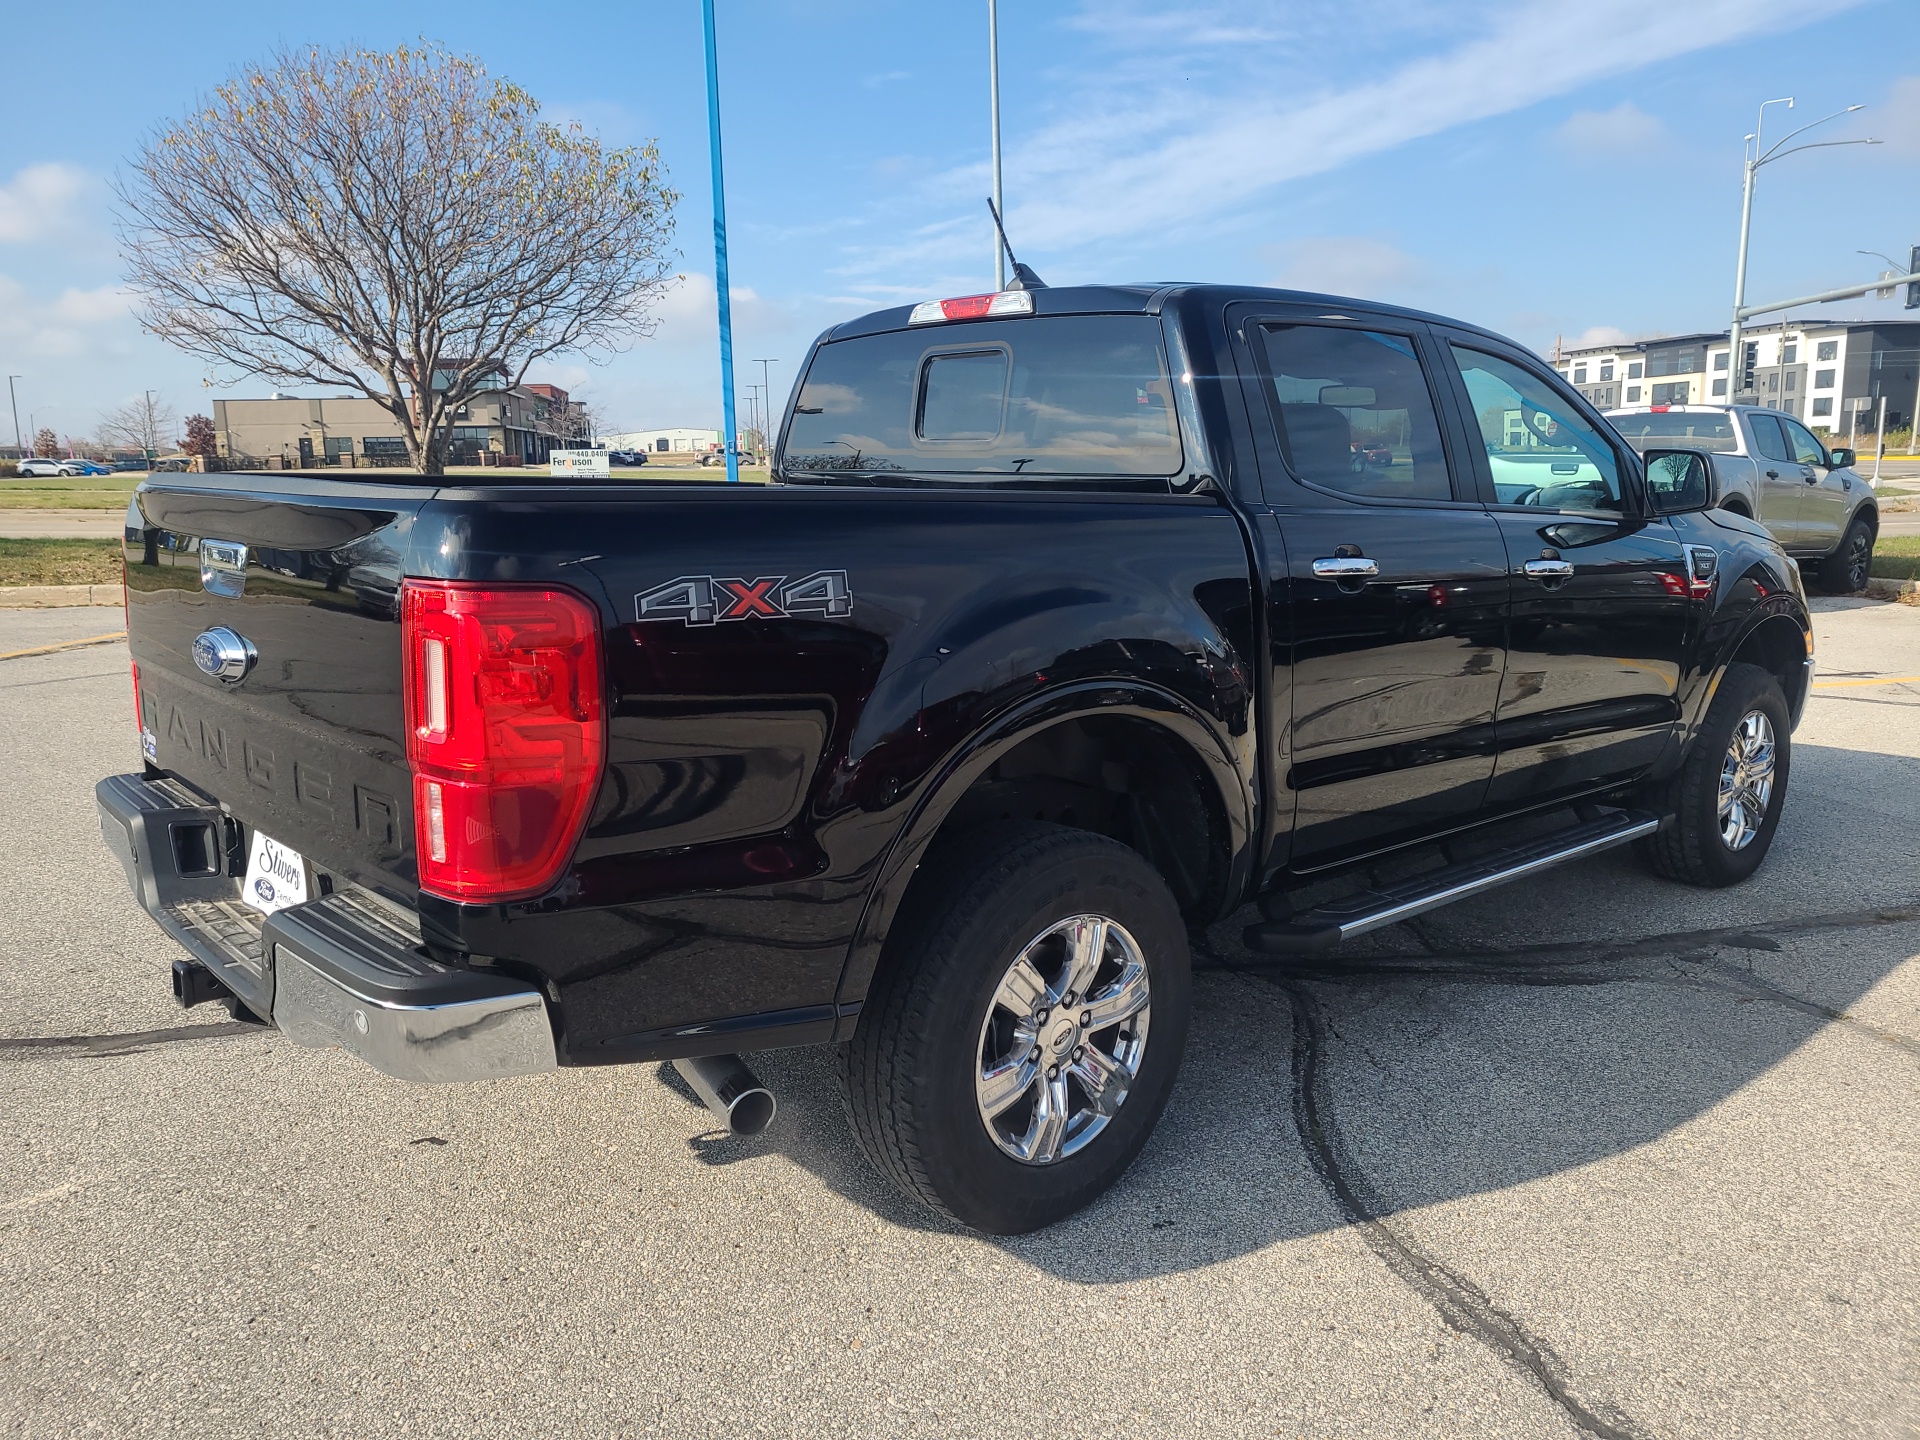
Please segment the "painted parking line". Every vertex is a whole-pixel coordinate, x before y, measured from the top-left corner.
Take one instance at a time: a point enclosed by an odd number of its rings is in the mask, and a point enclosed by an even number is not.
[[[1817,689],[1883,686],[1902,684],[1920,683],[1920,676],[1892,676],[1866,679],[1854,679],[1814,682],[1812,688]]]
[[[46,654],[123,640],[126,636],[123,630],[100,635],[1,653],[0,661]]]

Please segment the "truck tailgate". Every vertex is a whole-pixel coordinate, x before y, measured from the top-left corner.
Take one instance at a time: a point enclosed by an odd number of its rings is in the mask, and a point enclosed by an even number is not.
[[[405,899],[414,893],[410,788],[405,758],[399,596],[407,538],[416,513],[435,493],[430,485],[352,483],[290,475],[191,476],[191,484],[142,487],[128,509],[125,538],[130,646],[138,675],[143,746],[149,761],[219,800],[238,820],[294,848],[318,867]],[[196,640],[218,627],[233,632],[256,656],[239,678],[219,679],[195,663]]]

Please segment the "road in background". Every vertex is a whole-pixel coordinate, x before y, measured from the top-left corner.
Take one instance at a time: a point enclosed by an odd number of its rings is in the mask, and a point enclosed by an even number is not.
[[[1654,880],[1618,852],[1378,933],[1312,966],[1258,968],[1234,940],[1245,913],[1204,938],[1188,1059],[1165,1121],[1136,1169],[1089,1211],[1040,1235],[1000,1243],[955,1230],[900,1199],[870,1171],[847,1137],[828,1051],[775,1052],[754,1062],[782,1099],[774,1129],[750,1142],[721,1137],[663,1065],[575,1071],[467,1087],[414,1087],[168,998],[172,945],[137,908],[98,834],[90,788],[100,774],[138,768],[124,645],[0,662],[0,799],[17,823],[0,875],[0,1430],[10,1434],[1074,1436],[1911,1437],[1920,1406],[1920,715],[1920,609],[1858,601],[1816,601],[1821,680],[1796,739],[1786,815],[1768,865],[1744,888],[1702,892]],[[108,611],[0,613],[0,652],[117,628]]]

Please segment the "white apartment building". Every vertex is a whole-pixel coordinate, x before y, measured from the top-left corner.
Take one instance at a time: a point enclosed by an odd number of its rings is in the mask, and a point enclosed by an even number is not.
[[[1828,433],[1849,434],[1854,423],[1871,430],[1883,395],[1890,429],[1910,424],[1920,389],[1920,322],[1826,322],[1811,324],[1789,320],[1744,330],[1745,367],[1738,377],[1731,368],[1727,332],[1710,332],[1562,351],[1555,358],[1556,368],[1600,410],[1640,405],[1747,403],[1783,410]]]

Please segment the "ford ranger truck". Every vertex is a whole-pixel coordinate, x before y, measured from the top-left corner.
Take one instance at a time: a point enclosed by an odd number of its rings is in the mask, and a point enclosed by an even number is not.
[[[1534,354],[1480,328],[1355,300],[1213,285],[1019,289],[885,310],[835,326],[816,341],[790,398],[768,486],[299,473],[164,476],[139,488],[125,518],[127,608],[143,768],[99,783],[101,825],[144,908],[179,944],[174,987],[411,1081],[479,1081],[577,1066],[677,1061],[739,1129],[768,1116],[742,1053],[803,1044],[835,1046],[856,1142],[903,1192],[982,1232],[1028,1232],[1082,1207],[1123,1175],[1167,1105],[1190,1023],[1189,932],[1253,902],[1245,945],[1281,967],[1460,897],[1630,842],[1663,877],[1720,887],[1752,876],[1776,833],[1813,655],[1798,568],[1759,524],[1710,506],[1709,458],[1693,447],[1635,449]]]
[[[1870,574],[1879,521],[1876,493],[1855,471],[1856,453],[1847,447],[1830,448],[1804,424],[1784,412],[1757,406],[1686,405],[1641,407],[1606,412],[1606,417],[1634,448],[1680,446],[1710,453],[1714,503],[1725,510],[1759,520],[1789,555],[1811,568],[1821,589],[1831,594],[1856,594],[1865,588]]]

